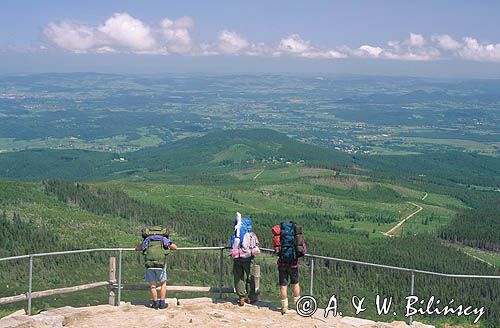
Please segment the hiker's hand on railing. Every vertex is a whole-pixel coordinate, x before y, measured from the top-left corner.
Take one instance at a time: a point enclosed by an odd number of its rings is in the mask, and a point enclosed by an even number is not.
[[[174,244],[170,244],[169,248],[167,249],[172,250],[176,250],[177,248],[178,247]]]

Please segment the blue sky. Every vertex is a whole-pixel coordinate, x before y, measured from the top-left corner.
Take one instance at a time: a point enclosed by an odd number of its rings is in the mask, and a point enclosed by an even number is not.
[[[130,73],[202,72],[213,73],[253,72],[316,73],[320,72],[361,74],[500,77],[500,1],[466,1],[460,0],[422,1],[218,1],[20,1],[3,0],[0,5],[0,73],[59,71],[94,71]]]

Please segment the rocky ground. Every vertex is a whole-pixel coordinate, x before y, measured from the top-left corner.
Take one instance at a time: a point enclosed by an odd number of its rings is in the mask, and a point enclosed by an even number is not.
[[[323,318],[323,311],[318,310],[313,317],[305,318],[298,316],[294,310],[282,316],[278,309],[266,303],[238,307],[233,300],[214,300],[207,298],[197,298],[195,299],[169,299],[169,308],[162,310],[154,310],[141,305],[133,305],[125,303],[118,307],[106,305],[79,308],[65,307],[51,310],[30,317],[19,311],[7,317],[0,319],[0,327],[10,327],[23,328],[34,327],[38,328],[53,327],[106,328],[119,327],[202,327],[206,328],[214,327],[298,327],[375,328],[409,328],[404,322],[384,323],[349,317],[335,317]],[[433,328],[433,326],[415,323],[411,327],[418,328]]]

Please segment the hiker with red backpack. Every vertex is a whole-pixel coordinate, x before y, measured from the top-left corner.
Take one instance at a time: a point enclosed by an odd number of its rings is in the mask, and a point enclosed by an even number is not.
[[[292,287],[294,296],[293,301],[295,306],[300,296],[299,273],[299,266],[298,259],[306,254],[307,250],[305,242],[302,233],[302,227],[294,222],[290,221],[288,222],[283,222],[279,225],[272,227],[274,252],[278,255],[278,262],[277,260],[281,300],[281,313],[286,314],[289,308],[287,292],[288,283],[290,283]]]
[[[142,251],[145,261],[145,279],[149,284],[152,299],[149,306],[155,309],[164,309],[168,307],[168,305],[165,301],[166,295],[166,284],[167,280],[166,265],[167,250],[176,250],[177,246],[170,241],[168,231],[166,228],[156,227],[142,229],[141,234],[142,233],[143,242],[135,247],[135,251]],[[156,288],[159,281],[161,285],[159,301]]]
[[[250,304],[255,301],[254,286],[252,287],[251,269],[254,264],[254,256],[260,253],[258,238],[252,230],[252,222],[251,218],[242,218],[240,213],[237,211],[234,223],[234,232],[230,239],[231,255],[233,258],[233,270],[235,291],[238,296],[238,306],[244,306],[245,302],[245,297],[248,292],[248,297],[247,302]]]

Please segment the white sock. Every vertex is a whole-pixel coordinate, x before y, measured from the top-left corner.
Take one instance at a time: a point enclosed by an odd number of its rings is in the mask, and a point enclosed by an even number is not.
[[[293,297],[293,301],[295,305],[296,304],[300,297],[301,296],[297,297]]]
[[[287,299],[283,299],[282,298],[281,303],[282,308],[288,308],[288,299],[286,298]]]

